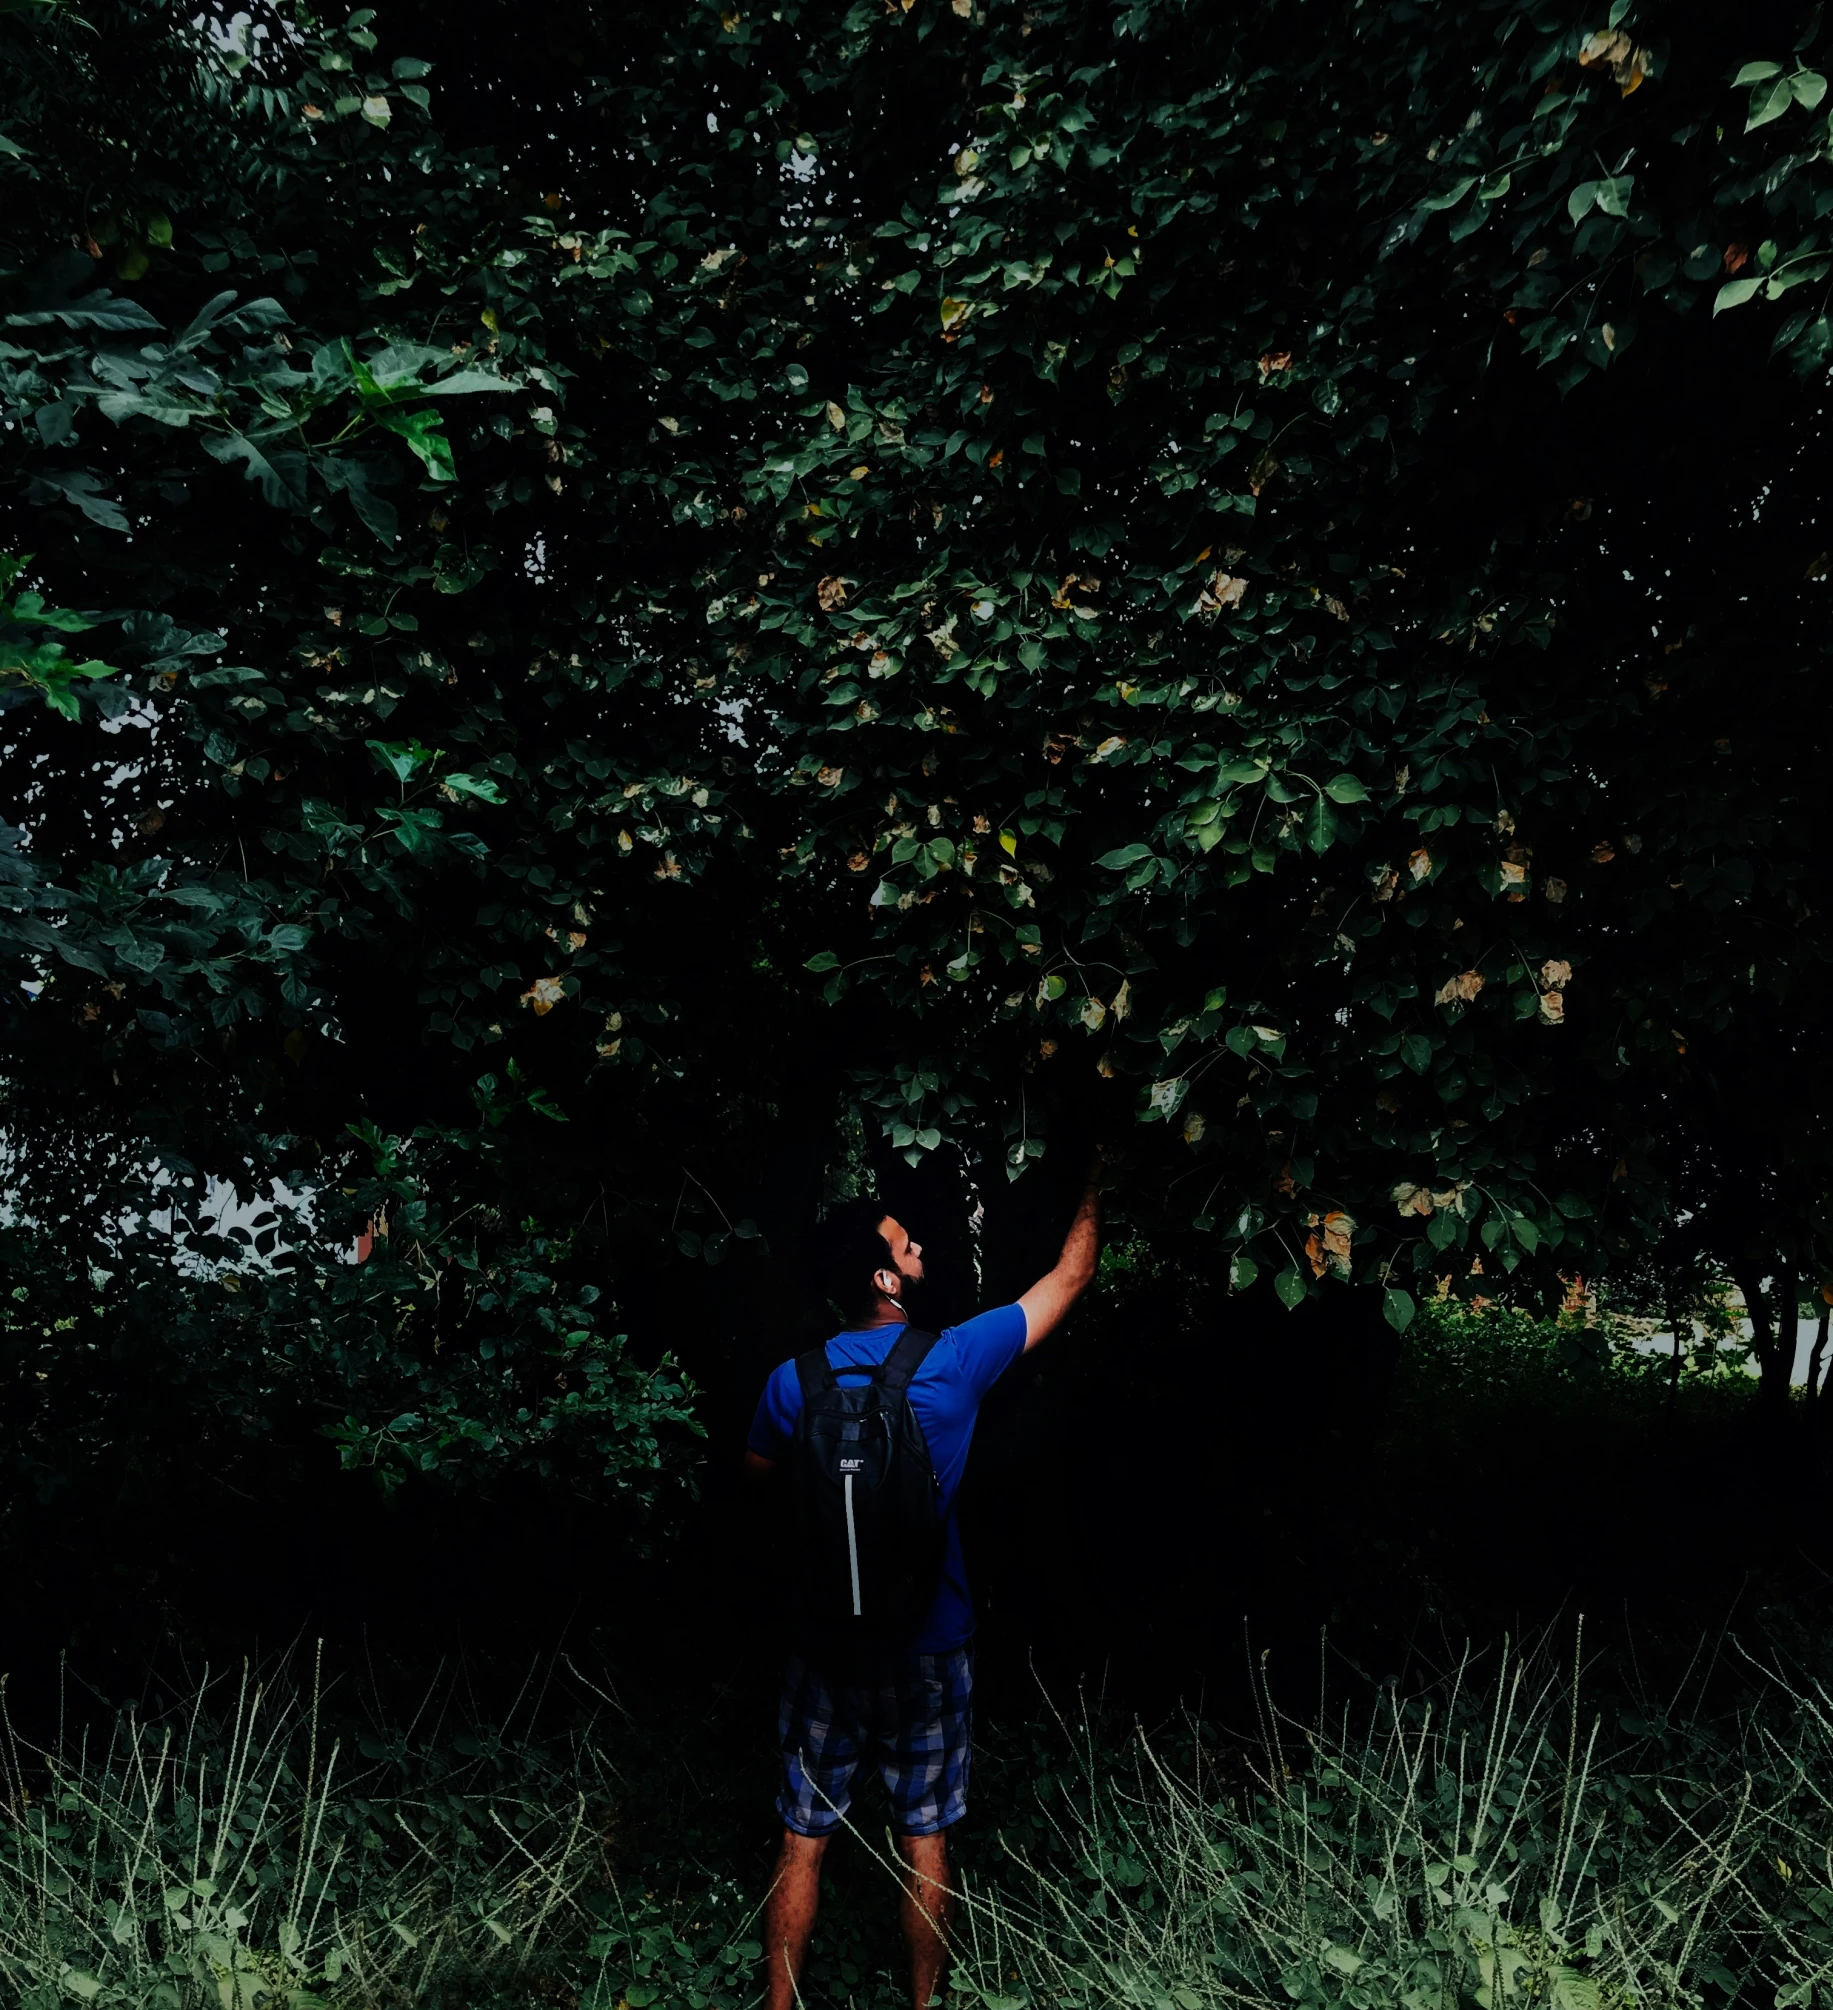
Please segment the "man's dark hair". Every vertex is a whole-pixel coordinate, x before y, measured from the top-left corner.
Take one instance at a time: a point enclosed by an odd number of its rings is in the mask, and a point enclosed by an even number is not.
[[[846,1319],[864,1318],[874,1310],[876,1287],[872,1279],[878,1270],[896,1268],[890,1248],[880,1230],[888,1211],[880,1201],[862,1198],[831,1205],[813,1232],[812,1249],[815,1270],[820,1286]]]

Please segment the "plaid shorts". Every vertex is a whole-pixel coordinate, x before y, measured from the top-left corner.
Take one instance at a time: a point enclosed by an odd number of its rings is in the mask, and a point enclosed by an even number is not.
[[[904,1654],[855,1679],[832,1678],[798,1654],[789,1661],[779,1711],[782,1782],[776,1806],[787,1829],[816,1838],[835,1832],[849,1808],[854,1774],[863,1757],[876,1765],[890,1797],[894,1829],[904,1835],[931,1835],[957,1822],[965,1812],[970,1753],[972,1668],[970,1648],[965,1645],[943,1653]]]

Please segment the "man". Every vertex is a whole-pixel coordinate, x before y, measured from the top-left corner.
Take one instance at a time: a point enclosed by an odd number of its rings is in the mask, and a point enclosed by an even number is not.
[[[954,1509],[980,1401],[1005,1368],[1055,1330],[1094,1276],[1098,1246],[1098,1200],[1093,1169],[1056,1265],[1014,1304],[987,1311],[943,1333],[910,1378],[907,1394],[933,1466],[944,1533],[940,1581],[925,1615],[907,1642],[891,1643],[867,1669],[820,1666],[803,1645],[790,1659],[779,1712],[782,1778],[777,1807],[785,1829],[765,1916],[766,2010],[791,2010],[816,1917],[822,1856],[850,1804],[853,1776],[862,1758],[876,1764],[890,1794],[897,1846],[906,1868],[901,1914],[914,2010],[940,1998],[952,1909],[946,1833],[965,1811],[970,1731],[972,1614]],[[905,1300],[924,1277],[921,1246],[877,1203],[856,1200],[830,1212],[819,1233],[823,1283],[849,1325],[825,1345],[827,1364],[841,1380],[885,1363],[908,1321]],[[746,1464],[752,1474],[769,1475],[788,1454],[804,1398],[794,1361],[779,1365],[766,1384],[749,1437]]]

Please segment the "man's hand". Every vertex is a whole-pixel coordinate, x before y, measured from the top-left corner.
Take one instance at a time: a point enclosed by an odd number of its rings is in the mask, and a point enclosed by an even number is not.
[[[1059,1324],[1094,1277],[1099,1247],[1099,1195],[1096,1181],[1102,1166],[1098,1150],[1089,1165],[1084,1192],[1064,1243],[1056,1266],[1017,1300],[1027,1319],[1026,1351],[1047,1337]]]

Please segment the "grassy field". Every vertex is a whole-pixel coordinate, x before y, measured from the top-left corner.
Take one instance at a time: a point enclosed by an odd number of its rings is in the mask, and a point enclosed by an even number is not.
[[[1571,1632],[1525,1656],[1504,1646],[1410,1682],[1373,1687],[1335,1669],[1342,1695],[1304,1722],[1282,1713],[1269,1685],[1249,1737],[1186,1715],[1148,1730],[1092,1709],[1038,1712],[987,1737],[964,1863],[956,2000],[998,2010],[1048,2004],[1194,2010],[1248,2003],[1438,2006],[1811,2005],[1833,1979],[1833,1708],[1817,1682],[1747,1660],[1733,1644],[1664,1698],[1594,1689]],[[366,1720],[352,1693],[241,1673],[144,1711],[73,1694],[62,1738],[39,1750],[10,1737],[0,1875],[0,1972],[10,1999],[36,2010],[73,2002],[147,2010],[325,2004],[734,2008],[752,1995],[761,1864],[755,1805],[767,1782],[632,1723],[610,1688],[555,1666],[496,1730],[467,1720],[459,1681],[393,1731]],[[885,1839],[867,1797],[840,1849],[810,1980],[810,2002],[872,2006],[898,2002]]]

